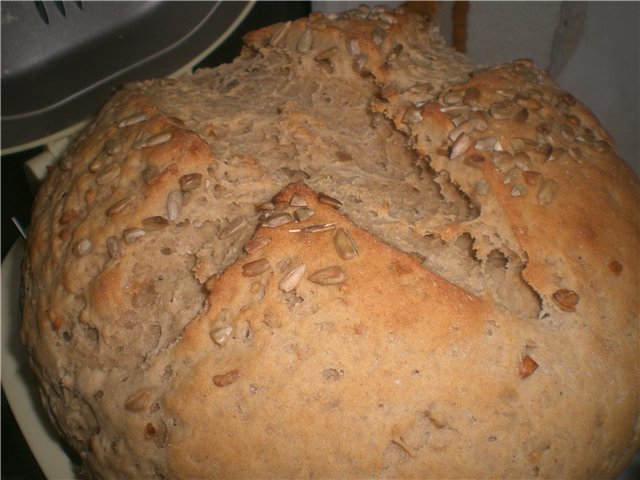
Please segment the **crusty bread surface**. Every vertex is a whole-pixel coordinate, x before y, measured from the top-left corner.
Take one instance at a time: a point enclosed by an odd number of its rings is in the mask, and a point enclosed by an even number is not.
[[[639,299],[640,181],[616,154],[613,141],[591,112],[527,59],[481,69],[445,45],[436,28],[415,12],[364,7],[337,15],[318,15],[253,31],[236,61],[183,78],[135,82],[118,91],[50,172],[36,199],[24,263],[22,336],[49,412],[60,432],[81,457],[85,476],[104,478],[612,478],[622,469],[640,445]]]

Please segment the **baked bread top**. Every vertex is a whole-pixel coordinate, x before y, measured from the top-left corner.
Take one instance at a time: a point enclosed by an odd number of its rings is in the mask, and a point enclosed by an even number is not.
[[[186,78],[132,83],[118,92],[51,171],[36,200],[25,260],[23,337],[53,420],[93,475],[106,478],[283,477],[587,477],[615,475],[639,446],[638,265],[640,182],[615,153],[613,142],[588,109],[525,59],[492,68],[475,68],[447,46],[425,18],[405,10],[363,7],[337,16],[319,14],[249,33],[243,53],[233,62]]]

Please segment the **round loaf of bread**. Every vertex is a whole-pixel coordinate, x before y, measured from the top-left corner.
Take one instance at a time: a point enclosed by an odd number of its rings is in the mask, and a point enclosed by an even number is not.
[[[316,15],[252,32],[236,61],[183,78],[132,83],[119,90],[48,174],[35,203],[24,264],[22,336],[50,415],[92,478],[605,478],[618,473],[640,445],[639,291],[640,181],[617,155],[611,138],[588,109],[525,59],[490,68],[477,68],[447,46],[427,19],[405,10],[364,7],[338,15]]]

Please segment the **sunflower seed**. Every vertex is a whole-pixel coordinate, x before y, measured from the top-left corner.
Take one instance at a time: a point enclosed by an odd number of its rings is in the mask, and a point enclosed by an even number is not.
[[[575,137],[575,133],[573,128],[569,125],[565,124],[561,124],[559,127],[561,136],[566,140],[569,141],[573,141]]]
[[[141,412],[147,410],[152,403],[153,399],[153,393],[154,393],[152,388],[142,388],[133,394],[129,396],[125,402],[125,410],[132,412]]]
[[[610,144],[606,141],[604,140],[596,140],[594,144],[594,148],[598,151],[601,152],[612,152],[612,148]]]
[[[99,156],[89,164],[88,168],[90,172],[94,173],[101,169],[103,166],[105,162],[105,158],[103,156]]]
[[[377,26],[371,31],[371,35],[372,39],[377,46],[380,46],[383,42],[387,34],[385,30],[379,26]]]
[[[493,155],[493,160],[496,167],[503,173],[505,173],[510,170],[513,166],[513,159],[512,155],[508,152],[495,152]]]
[[[532,164],[530,157],[526,152],[519,152],[513,155],[513,162],[516,167],[525,172],[531,170]]]
[[[534,111],[538,110],[542,108],[542,104],[538,101],[532,98],[527,97],[517,94],[514,99],[515,103],[519,106],[527,109],[528,110]]]
[[[169,221],[175,221],[180,214],[182,207],[182,192],[175,190],[170,192],[167,198],[167,213]]]
[[[268,44],[273,47],[277,47],[278,45],[285,36],[291,25],[291,21],[287,21],[287,22],[281,25],[272,36]]]
[[[165,218],[161,216],[151,216],[153,217],[148,217],[142,220],[142,225],[145,231],[153,231],[160,230],[165,228],[169,225],[169,221]]]
[[[103,169],[103,172],[98,175],[95,180],[98,185],[103,185],[108,183],[116,179],[120,174],[120,167],[116,164],[112,164]]]
[[[324,380],[331,381],[335,381],[340,380],[341,376],[341,374],[338,370],[331,368],[327,368],[322,371],[322,376]]]
[[[211,331],[210,336],[214,342],[220,346],[224,345],[228,340],[233,330],[233,326],[224,326]]]
[[[140,113],[133,114],[122,119],[118,124],[118,128],[122,128],[134,125],[146,121],[148,118],[145,113],[140,112]]]
[[[571,312],[576,310],[575,308],[579,301],[579,295],[573,291],[566,289],[560,289],[555,291],[552,296],[554,300],[562,310]]]
[[[139,140],[135,142],[132,147],[133,149],[138,150],[146,148],[160,145],[168,142],[172,137],[172,132],[167,131],[152,136],[148,138]]]
[[[249,240],[245,246],[244,249],[247,254],[255,253],[255,252],[260,250],[265,247],[273,240],[269,237],[256,237],[256,238]]]
[[[407,254],[409,255],[409,257],[415,262],[421,265],[425,263],[426,259],[426,257],[416,252],[411,252]]]
[[[495,137],[491,136],[487,136],[480,139],[476,141],[475,145],[475,149],[478,150],[492,150],[497,141]]]
[[[468,156],[464,159],[464,163],[470,166],[477,168],[482,168],[483,162],[484,164],[485,158],[480,154],[476,153],[469,156]]]
[[[550,204],[554,199],[559,188],[558,184],[555,180],[551,179],[547,179],[542,182],[539,192],[537,196],[539,205],[544,206]]]
[[[298,194],[294,194],[291,198],[289,204],[290,206],[295,207],[307,207],[307,203],[305,199],[301,196]]]
[[[238,369],[234,369],[224,374],[218,375],[214,375],[212,379],[214,384],[219,387],[224,387],[229,385],[233,383],[239,379],[240,374]]]
[[[403,117],[403,121],[408,124],[414,125],[422,121],[423,117],[419,110],[415,106],[411,106],[413,107],[408,108],[405,113]]]
[[[386,12],[381,12],[379,15],[379,19],[383,22],[389,24],[393,24],[397,23],[397,20],[395,16],[390,13]]]
[[[462,102],[465,94],[465,90],[458,90],[456,91],[448,92],[442,96],[442,102],[446,105],[460,105]]]
[[[114,236],[107,237],[107,250],[111,258],[114,259],[120,258],[122,255],[122,250],[118,238]]]
[[[183,192],[187,192],[197,189],[201,184],[202,178],[202,174],[198,173],[191,173],[182,176],[179,181],[180,187]]]
[[[513,117],[513,118],[516,122],[523,123],[528,119],[529,115],[529,114],[528,110],[523,108],[524,109],[519,110]]]
[[[290,270],[279,282],[279,288],[286,293],[287,293],[295,289],[303,277],[305,272],[306,267],[303,263]]]
[[[442,113],[446,113],[450,116],[456,116],[460,115],[462,118],[466,118],[466,114],[467,116],[471,110],[469,106],[465,105],[456,105],[452,106],[444,106],[439,108]]]
[[[517,94],[517,91],[513,89],[499,89],[495,91],[500,95],[509,99],[513,99]]]
[[[244,230],[248,227],[248,222],[245,216],[238,216],[226,225],[219,233],[218,238],[222,240],[230,237]]]
[[[517,184],[512,188],[511,192],[511,196],[514,197],[520,197],[525,195],[527,191],[526,187],[522,184]]]
[[[554,161],[559,159],[566,154],[566,149],[559,147],[561,148],[554,148],[552,152],[548,157],[548,161]]]
[[[92,248],[92,244],[90,240],[86,239],[82,239],[75,244],[73,248],[73,252],[79,257],[85,256],[91,252]]]
[[[243,276],[248,277],[252,277],[260,275],[266,272],[270,269],[270,264],[266,258],[262,258],[257,260],[246,263],[242,267],[243,273],[242,271]]]
[[[71,156],[67,155],[65,155],[60,158],[58,165],[62,171],[67,171],[71,169],[73,161]]]
[[[474,106],[478,106],[480,101],[481,95],[481,91],[475,87],[471,87],[466,89],[464,94],[463,101],[464,104]]]
[[[146,231],[141,228],[130,228],[124,230],[123,235],[124,239],[127,244],[130,244],[136,241],[141,237],[145,235]]]
[[[106,212],[108,216],[113,217],[111,216],[116,216],[124,212],[127,206],[131,203],[134,198],[133,196],[129,196],[122,199],[113,204]]]
[[[508,100],[501,100],[503,101],[494,102],[491,106],[489,112],[493,118],[498,119],[508,119],[513,118],[517,111],[517,107],[512,101]]]
[[[349,54],[353,56],[358,55],[361,53],[360,45],[358,39],[356,38],[351,38],[346,40],[346,47]]]
[[[541,123],[536,126],[536,131],[539,133],[543,135],[548,135],[551,133],[551,129],[549,125],[545,123]]]
[[[576,147],[570,147],[568,150],[568,154],[575,160],[579,163],[581,163],[582,155],[582,151],[580,148]]]
[[[272,228],[276,228],[280,226],[291,222],[294,220],[290,213],[284,213],[276,214],[269,217],[261,223],[263,227]]]
[[[450,159],[454,159],[459,156],[466,152],[472,145],[473,141],[471,137],[465,133],[462,133],[456,140],[453,144],[450,155]]]
[[[358,249],[353,239],[347,230],[343,228],[339,228],[334,236],[334,245],[337,252],[340,257],[346,260],[348,260],[360,254],[359,253]]]
[[[306,53],[311,50],[312,44],[313,39],[311,31],[307,29],[303,33],[298,41],[297,47],[298,53]]]
[[[314,59],[317,61],[324,61],[329,60],[334,57],[337,53],[338,51],[337,47],[331,47],[319,53]]]
[[[295,210],[293,215],[296,221],[296,222],[300,222],[305,221],[312,217],[315,213],[315,211],[307,207],[300,207]]]
[[[340,284],[346,281],[347,277],[342,267],[338,266],[330,266],[315,272],[307,278],[312,282],[321,285],[329,285]]]
[[[568,93],[562,93],[558,98],[559,103],[563,103],[569,106],[571,106],[575,105],[576,101],[575,97]]]
[[[108,139],[104,144],[103,149],[106,154],[110,156],[113,156],[118,154],[122,151],[122,147],[121,144],[114,139]]]
[[[523,151],[525,147],[523,142],[521,138],[516,138],[511,139],[510,143],[513,150],[517,152],[522,151]]]
[[[324,193],[320,192],[319,194],[318,192],[318,201],[323,204],[325,204],[331,206],[335,208],[338,208],[343,205],[340,201]]]
[[[522,358],[521,365],[519,369],[519,374],[522,379],[526,378],[533,374],[539,365],[528,355],[527,355]]]
[[[145,431],[145,438],[148,440],[153,440],[153,441],[157,448],[162,448],[166,446],[168,438],[168,432],[166,424],[163,420],[159,419],[155,425],[150,422],[146,424]],[[161,475],[155,475],[161,479]],[[155,472],[158,472],[157,468]]]
[[[264,211],[269,212],[275,210],[275,205],[271,202],[267,202],[257,205],[256,207],[258,211]]]
[[[78,212],[73,209],[69,209],[71,210],[66,210],[62,216],[60,217],[58,221],[60,225],[66,225],[72,221],[72,220],[78,216]]]

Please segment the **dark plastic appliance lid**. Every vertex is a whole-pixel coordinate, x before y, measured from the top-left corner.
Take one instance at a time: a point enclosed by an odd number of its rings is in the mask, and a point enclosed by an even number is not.
[[[191,67],[225,40],[253,8],[255,2],[217,1],[118,2],[104,1],[22,1],[0,3],[1,21],[1,93],[2,151],[7,153],[42,144],[58,137],[95,113],[119,85],[128,81],[170,75]]]

